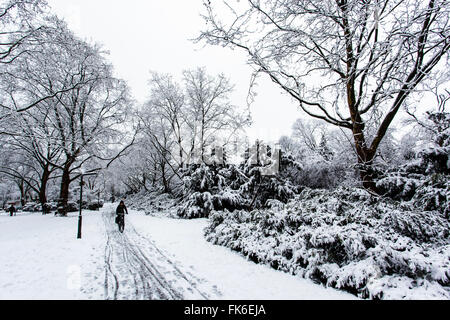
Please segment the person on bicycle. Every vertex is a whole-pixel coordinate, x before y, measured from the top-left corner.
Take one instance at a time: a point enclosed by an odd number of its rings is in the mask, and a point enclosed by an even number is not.
[[[15,216],[17,211],[13,204],[11,204],[10,208],[8,209],[8,213],[9,212],[11,217],[13,217],[14,214]]]
[[[120,224],[122,224],[122,228],[124,227],[124,218],[125,214],[128,214],[128,211],[125,205],[124,201],[121,201],[119,205],[116,210],[116,215],[117,215],[116,219],[116,223],[119,224],[119,229],[121,226]],[[123,230],[124,229],[120,230],[123,231]]]

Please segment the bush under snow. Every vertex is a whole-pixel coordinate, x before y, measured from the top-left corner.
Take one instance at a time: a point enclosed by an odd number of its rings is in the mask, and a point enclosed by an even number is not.
[[[440,211],[425,211],[411,202],[397,202],[373,196],[361,189],[340,188],[334,191],[316,190],[306,190],[285,205],[279,202],[271,202],[272,208],[252,211],[214,212],[210,218],[210,225],[205,231],[207,239],[214,244],[226,246],[241,253],[254,262],[267,264],[276,269],[311,279],[324,285],[348,291],[363,298],[380,299],[450,299],[450,255],[449,222]]]
[[[166,217],[177,218],[178,200],[171,196],[171,195],[158,192],[152,192],[142,191],[139,193],[134,195],[128,196],[125,202],[126,202],[127,208],[145,212],[146,215],[156,216],[160,217],[164,216]]]
[[[218,167],[202,165],[197,167],[191,167],[184,177],[184,188],[183,193],[185,196],[178,213],[180,217],[187,218],[199,218],[208,217],[213,210],[226,210],[230,211],[239,210],[250,210],[265,207],[270,201],[274,200],[286,202],[298,193],[299,187],[294,186],[290,180],[282,175],[272,176],[265,176],[261,174],[261,166],[241,164],[241,166],[229,165],[222,167]],[[290,159],[283,158],[282,163],[286,167],[291,165]]]

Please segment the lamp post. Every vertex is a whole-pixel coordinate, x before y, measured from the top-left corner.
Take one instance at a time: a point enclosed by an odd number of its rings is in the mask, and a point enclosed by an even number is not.
[[[82,237],[82,205],[83,195],[84,177],[84,172],[82,169],[81,173],[80,188],[80,200],[79,207],[80,205],[79,211],[78,224],[78,228],[77,239],[81,239]]]

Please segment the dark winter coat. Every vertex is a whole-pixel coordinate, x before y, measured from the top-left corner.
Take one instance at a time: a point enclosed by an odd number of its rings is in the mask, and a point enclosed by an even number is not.
[[[119,205],[116,210],[116,214],[118,215],[122,215],[123,216],[124,214],[128,214],[128,211],[125,205]]]

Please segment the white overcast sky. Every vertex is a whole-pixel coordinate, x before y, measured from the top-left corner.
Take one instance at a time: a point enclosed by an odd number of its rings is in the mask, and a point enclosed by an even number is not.
[[[195,44],[189,40],[198,36],[205,23],[199,14],[203,9],[201,0],[151,0],[130,0],[126,1],[110,0],[47,0],[55,13],[66,21],[76,34],[85,39],[102,44],[110,53],[110,61],[114,64],[117,76],[128,81],[134,96],[139,102],[145,101],[148,96],[147,84],[150,70],[171,74],[178,78],[183,70],[204,66],[212,74],[225,73],[237,87],[232,98],[234,104],[245,108],[251,73],[250,67],[246,65],[246,57],[239,52],[228,49]],[[296,105],[268,80],[261,79],[259,83],[256,100],[251,107],[253,125],[248,131],[249,138],[253,140],[257,138],[275,142],[282,135],[290,135],[292,124],[302,116]]]

